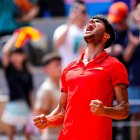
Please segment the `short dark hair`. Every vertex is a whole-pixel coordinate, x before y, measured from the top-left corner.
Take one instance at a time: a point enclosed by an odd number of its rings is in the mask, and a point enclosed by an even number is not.
[[[10,50],[10,54],[16,54],[14,53],[19,54],[25,54],[25,50],[24,52],[23,48],[17,48],[15,47]]]
[[[105,49],[106,48],[110,47],[113,42],[115,39],[115,32],[113,27],[109,21],[102,15],[95,15],[95,16],[91,18],[93,19],[98,19],[102,21],[104,23],[105,27],[105,31],[109,34],[110,34],[110,37],[107,41],[105,45]]]
[[[54,52],[50,52],[52,53],[49,53],[43,56],[42,60],[41,63],[42,61],[42,66],[46,66],[47,65],[53,61],[56,60],[61,61],[61,57],[58,53]]]

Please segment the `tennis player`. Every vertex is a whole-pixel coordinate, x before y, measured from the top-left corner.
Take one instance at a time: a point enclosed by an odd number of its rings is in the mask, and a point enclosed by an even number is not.
[[[111,24],[101,15],[97,15],[90,19],[85,28],[84,38],[87,43],[87,47],[85,52],[78,61],[75,61],[69,64],[64,70],[61,77],[61,81],[62,85],[61,90],[62,91],[60,100],[58,105],[54,111],[50,115],[46,116],[42,114],[34,118],[34,125],[41,129],[48,127],[54,127],[63,123],[63,127],[59,136],[59,140],[112,140],[112,119],[116,119],[118,120],[122,119],[127,118],[129,111],[128,95],[127,91],[128,83],[128,75],[126,70],[122,63],[115,58],[108,55],[104,49],[110,46],[115,39],[115,35],[114,30]],[[117,105],[113,107],[113,101],[115,95],[117,100]]]

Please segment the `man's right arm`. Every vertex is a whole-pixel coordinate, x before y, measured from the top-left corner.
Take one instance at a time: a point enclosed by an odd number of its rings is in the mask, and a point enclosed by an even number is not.
[[[47,127],[53,127],[58,126],[62,124],[64,119],[66,107],[67,101],[67,93],[62,92],[61,95],[59,103],[55,110],[50,114],[48,116],[42,115],[44,114],[35,117],[33,120],[34,120],[34,125],[40,129],[43,129]]]

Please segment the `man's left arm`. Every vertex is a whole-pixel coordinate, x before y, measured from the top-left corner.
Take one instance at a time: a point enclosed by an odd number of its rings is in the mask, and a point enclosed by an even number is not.
[[[104,106],[102,102],[98,100],[91,100],[90,106],[91,110],[92,113],[96,115],[104,116],[109,117],[113,119],[119,120],[127,118],[129,113],[129,107],[128,96],[127,87],[124,85],[119,85],[114,88],[117,102],[117,105],[113,107],[110,107]]]

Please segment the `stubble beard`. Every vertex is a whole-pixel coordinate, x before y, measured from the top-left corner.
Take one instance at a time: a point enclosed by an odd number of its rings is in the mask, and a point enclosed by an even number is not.
[[[101,33],[96,35],[94,34],[86,35],[85,34],[84,39],[87,44],[92,42],[94,45],[97,45],[101,43],[102,41],[102,35],[104,34]]]

